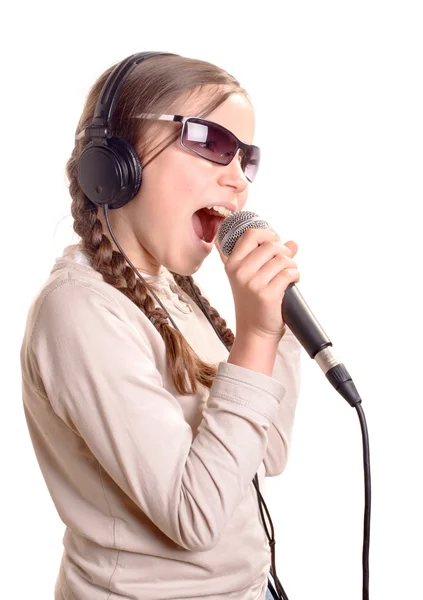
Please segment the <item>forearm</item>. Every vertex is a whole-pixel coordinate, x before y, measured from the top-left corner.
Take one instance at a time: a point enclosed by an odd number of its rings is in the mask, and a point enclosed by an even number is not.
[[[281,383],[286,390],[284,398],[280,405],[276,418],[268,432],[268,445],[264,462],[266,470],[266,477],[280,475],[285,468],[288,456],[297,401],[300,389],[301,358],[302,350],[300,345],[290,330],[287,331],[279,345],[272,377]]]
[[[271,377],[273,372],[278,349],[278,342],[275,340],[271,340],[263,338],[254,334],[242,333],[237,335],[227,360],[227,362],[233,364],[253,370],[262,373]]]

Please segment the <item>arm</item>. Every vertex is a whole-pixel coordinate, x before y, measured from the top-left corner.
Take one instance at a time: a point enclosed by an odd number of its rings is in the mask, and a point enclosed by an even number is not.
[[[268,430],[268,444],[266,454],[263,461],[267,478],[281,474],[285,467],[287,461],[295,411],[299,391],[300,375],[300,345],[290,330],[285,325],[285,332],[278,344],[244,332],[236,337],[228,359],[228,363],[233,363],[270,376],[282,383],[286,391],[285,395],[279,406],[276,418]]]
[[[294,417],[300,386],[301,346],[290,330],[286,329],[284,336],[280,339],[272,376],[282,384],[286,390],[285,395],[279,406],[277,415],[268,432],[268,445],[264,461],[265,468],[267,477],[277,476],[283,472],[287,462],[291,440]]]
[[[285,391],[282,384],[270,377],[235,364],[220,363],[195,440],[176,398],[165,388],[155,362],[152,348],[143,335],[143,329],[128,321],[126,313],[114,300],[92,288],[73,281],[56,288],[43,301],[30,342],[32,366],[38,373],[54,411],[81,440],[117,484],[164,534],[187,550],[205,551],[217,544],[228,522],[248,489],[266,451],[267,433],[276,415]],[[145,317],[145,328],[151,326]],[[140,311],[140,324],[145,316]]]
[[[261,339],[255,336],[254,340],[247,332],[237,332],[234,343],[226,362],[237,364],[272,377],[281,383],[286,390],[285,396],[280,403],[276,418],[268,430],[268,445],[264,459],[265,473],[267,477],[277,476],[282,473],[287,463],[294,419],[300,384],[300,370],[301,346],[289,328],[285,324],[285,330],[283,336],[278,344]],[[202,295],[210,301],[210,296],[205,293],[202,285]]]

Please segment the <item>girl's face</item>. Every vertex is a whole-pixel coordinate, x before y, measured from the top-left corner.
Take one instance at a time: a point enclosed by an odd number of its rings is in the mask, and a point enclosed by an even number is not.
[[[213,247],[214,240],[208,243],[199,238],[193,227],[194,212],[208,206],[225,205],[235,212],[243,209],[247,200],[248,182],[240,166],[240,150],[229,165],[217,165],[192,153],[181,146],[179,138],[143,168],[141,188],[136,197],[125,206],[111,213],[119,213],[112,226],[119,242],[137,269],[153,274],[158,274],[162,264],[168,269],[183,275],[189,275],[196,272]],[[232,131],[243,143],[252,144],[254,132],[254,113],[251,103],[243,94],[234,94],[207,116],[207,120],[213,121]],[[181,130],[181,123],[159,121],[159,141]],[[178,114],[185,116],[196,116],[195,107],[192,99],[179,107]]]

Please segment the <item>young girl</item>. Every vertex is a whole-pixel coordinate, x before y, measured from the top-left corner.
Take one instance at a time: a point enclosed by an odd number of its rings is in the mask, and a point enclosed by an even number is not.
[[[37,459],[58,513],[65,524],[64,551],[55,589],[55,600],[262,600],[273,597],[267,589],[270,566],[275,571],[273,540],[268,534],[260,499],[265,477],[278,476],[285,468],[298,391],[300,346],[282,321],[281,304],[286,286],[299,280],[295,242],[282,243],[274,229],[247,229],[228,257],[218,248],[233,294],[236,316],[236,338],[191,278],[213,249],[219,224],[225,215],[245,209],[249,185],[258,169],[259,149],[253,145],[254,113],[248,95],[235,78],[211,64],[170,54],[152,53],[133,56],[105,72],[93,86],[77,128],[75,146],[67,165],[75,232],[81,237],[79,243],[65,249],[30,307],[21,354],[25,414]]]

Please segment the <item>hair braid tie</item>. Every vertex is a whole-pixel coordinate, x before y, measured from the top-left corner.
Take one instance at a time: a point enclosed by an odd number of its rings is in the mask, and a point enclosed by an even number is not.
[[[149,319],[156,328],[157,330],[161,325],[165,324],[168,324],[168,317],[161,308],[155,308],[154,310],[149,313],[148,317]]]

